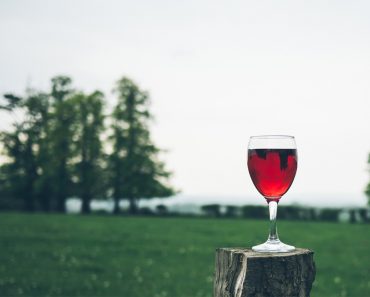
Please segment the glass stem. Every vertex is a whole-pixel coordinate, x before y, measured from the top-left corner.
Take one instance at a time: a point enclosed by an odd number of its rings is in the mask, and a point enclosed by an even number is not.
[[[279,240],[277,230],[276,217],[277,219],[277,207],[278,203],[275,201],[271,201],[268,203],[269,207],[270,225],[270,227],[268,241],[274,241]]]

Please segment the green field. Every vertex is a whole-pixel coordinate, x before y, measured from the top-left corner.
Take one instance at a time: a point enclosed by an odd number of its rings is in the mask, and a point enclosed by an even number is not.
[[[139,297],[212,296],[212,289],[214,262],[214,251],[216,247],[249,246],[265,240],[268,222],[236,219],[166,218],[53,215],[0,214],[0,296],[116,296]],[[286,222],[280,221],[279,230],[283,240],[299,247],[314,249],[317,271],[312,296],[370,296],[370,226],[328,223]]]

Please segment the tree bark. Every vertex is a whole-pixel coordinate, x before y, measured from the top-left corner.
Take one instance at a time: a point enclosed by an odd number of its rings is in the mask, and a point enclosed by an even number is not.
[[[255,252],[250,249],[232,248],[220,248],[216,250],[216,267],[214,283],[214,297],[309,297],[313,282],[315,278],[315,264],[313,260],[313,252],[306,249],[296,249],[295,251],[287,253],[261,253]]]

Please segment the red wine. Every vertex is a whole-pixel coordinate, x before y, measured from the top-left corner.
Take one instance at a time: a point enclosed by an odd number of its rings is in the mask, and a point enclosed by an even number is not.
[[[297,156],[296,149],[250,149],[248,152],[248,167],[251,178],[258,191],[268,200],[278,201],[289,189],[294,179],[297,168]]]

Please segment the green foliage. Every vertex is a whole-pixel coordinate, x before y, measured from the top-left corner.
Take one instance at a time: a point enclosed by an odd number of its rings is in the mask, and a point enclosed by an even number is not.
[[[5,152],[8,158],[7,162],[2,166],[3,172],[8,179],[5,189],[7,188],[8,198],[12,195],[18,199],[23,199],[23,206],[25,210],[32,211],[36,208],[37,199],[40,193],[40,186],[38,179],[42,174],[42,169],[39,165],[43,158],[45,137],[45,127],[47,122],[48,106],[48,96],[44,93],[28,90],[26,96],[23,98],[8,94],[3,97],[9,102],[5,105],[7,110],[12,113],[18,111],[22,111],[25,115],[22,122],[17,121],[13,123],[13,128],[7,132],[2,132],[2,141]]]
[[[73,113],[73,106],[67,96],[72,92],[68,87],[71,79],[64,77],[57,77],[52,80],[52,89],[50,94],[28,89],[24,97],[20,97],[10,94],[4,96],[6,103],[2,105],[3,109],[14,115],[21,113],[23,115],[20,120],[17,116],[11,130],[2,132],[2,141],[7,161],[2,165],[3,173],[8,177],[8,182],[5,187],[8,196],[18,200],[22,199],[24,210],[33,211],[40,208],[48,212],[54,202],[58,211],[64,211],[69,183],[68,166],[67,162],[70,157],[72,132]],[[56,197],[56,202],[52,200]]]
[[[21,199],[16,199],[15,190],[12,186],[17,181],[14,175],[14,171],[11,164],[5,164],[0,167],[0,210],[12,211],[22,209],[24,209],[24,201]]]
[[[168,209],[165,205],[161,204],[160,204],[156,206],[156,211],[158,215],[163,216],[167,215],[168,213]]]
[[[320,215],[320,219],[324,221],[334,221],[334,222],[338,220],[339,210],[339,209],[328,208],[324,208],[323,210],[322,208]]]
[[[243,217],[251,219],[264,219],[268,218],[268,209],[267,205],[265,206],[250,205],[246,205],[242,207],[242,211]],[[279,208],[278,210],[278,217],[279,215]]]
[[[53,109],[51,114],[52,120],[52,125],[50,133],[51,148],[53,153],[53,161],[52,163],[55,169],[55,177],[53,185],[54,187],[56,202],[56,210],[59,212],[65,212],[65,203],[67,198],[71,193],[72,184],[71,173],[72,168],[71,167],[70,160],[73,156],[73,148],[72,150],[73,137],[75,133],[75,127],[74,123],[76,119],[75,108],[73,97],[75,93],[71,87],[71,79],[64,76],[59,76],[52,79],[52,85],[51,96],[53,104]]]
[[[124,77],[115,85],[118,102],[112,114],[111,131],[107,132],[104,125],[105,98],[99,90],[87,95],[72,88],[72,80],[65,76],[56,76],[51,81],[51,89],[49,93],[39,92],[29,89],[23,97],[6,93],[0,105],[1,110],[10,114],[15,118],[11,129],[0,132],[3,153],[6,157],[4,163],[0,165],[0,209],[12,209],[17,205],[28,211],[39,210],[65,212],[66,199],[71,196],[79,196],[82,200],[82,212],[90,213],[90,203],[92,199],[105,198],[112,192],[116,200],[117,211],[119,199],[130,199],[132,213],[137,209],[137,200],[158,197],[167,197],[174,194],[174,190],[166,183],[171,174],[164,169],[164,163],[158,160],[157,156],[160,151],[151,141],[149,130],[150,115],[148,94],[142,91],[133,82]],[[108,157],[105,151],[109,146],[103,143],[102,135],[112,133],[110,140],[113,147],[113,153]]]
[[[50,131],[51,125],[51,117],[50,115],[51,103],[49,95],[44,93],[36,93],[32,96],[28,97],[28,105],[29,109],[28,113],[33,115],[35,120],[33,126],[35,130],[35,165],[37,174],[34,186],[34,190],[39,201],[41,208],[45,211],[49,211],[51,207],[51,198],[53,195],[53,190],[51,186],[53,182],[53,175],[54,169],[52,165],[53,156],[52,152]]]
[[[104,130],[104,118],[103,114],[104,98],[101,92],[97,91],[87,96],[82,93],[76,94],[72,99],[75,109],[76,120],[74,129],[76,140],[75,145],[77,160],[75,166],[77,185],[77,196],[81,197],[82,201],[82,213],[90,213],[90,203],[93,198],[99,198],[105,195],[104,190],[104,159],[103,157],[101,135]]]
[[[110,157],[111,178],[113,187],[113,195],[115,202],[115,213],[119,212],[119,199],[127,199],[130,203],[130,212],[135,214],[138,210],[136,202],[140,199],[149,199],[155,197],[167,197],[172,195],[176,192],[167,184],[167,179],[170,177],[171,173],[165,170],[164,163],[157,158],[160,151],[153,143],[150,137],[149,127],[149,122],[152,118],[149,109],[149,98],[147,93],[143,91],[132,81],[124,77],[116,83],[115,92],[118,98],[117,103],[112,114],[112,131],[111,140],[113,144],[113,151]]]
[[[225,218],[226,217],[230,217],[230,218],[239,216],[240,214],[240,208],[236,206],[230,205],[226,206]]]
[[[214,255],[216,247],[247,247],[265,241],[269,222],[260,220],[175,218],[107,217],[99,216],[83,217],[79,216],[2,214],[0,233],[0,296],[166,296],[176,297],[189,296],[201,297],[212,296],[214,269]],[[369,274],[370,260],[369,256],[370,238],[364,235],[369,233],[369,226],[362,224],[344,224],[282,221],[278,223],[280,237],[284,242],[313,250],[317,272],[312,293],[314,297],[331,296],[370,296]]]
[[[216,217],[220,217],[221,216],[220,205],[218,204],[209,204],[207,205],[203,205],[201,208],[202,211],[208,216]]]
[[[4,99],[6,100],[6,104],[0,105],[0,109],[5,109],[3,110],[11,111],[18,107],[20,105],[21,105],[22,98],[19,97],[12,94],[4,94]]]

